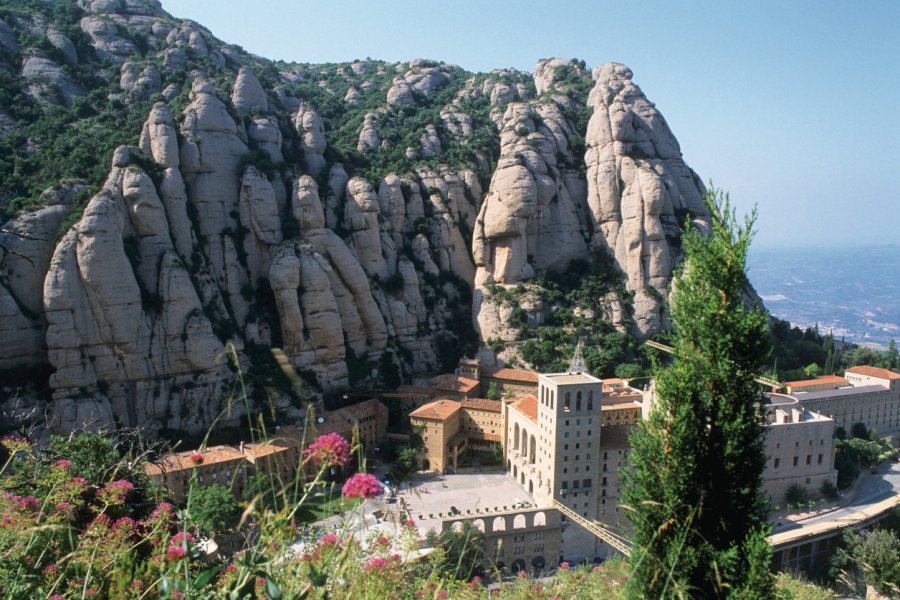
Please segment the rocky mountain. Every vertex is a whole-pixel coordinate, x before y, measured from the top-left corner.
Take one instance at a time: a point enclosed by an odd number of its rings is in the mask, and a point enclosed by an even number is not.
[[[1,0],[0,5],[0,196],[4,216],[0,242],[0,363],[5,383],[31,383],[28,402],[7,401],[6,410],[39,415],[60,431],[82,426],[145,426],[152,431],[200,432],[213,425],[234,423],[252,407],[236,400],[246,382],[253,399],[289,411],[298,400],[268,350],[280,346],[311,392],[333,394],[360,385],[394,386],[413,377],[450,369],[463,353],[542,369],[557,365],[576,336],[588,338],[588,358],[600,372],[635,358],[635,342],[667,328],[665,300],[679,251],[679,231],[686,219],[706,228],[702,181],[682,160],[679,146],[662,116],[634,83],[629,68],[612,62],[589,71],[582,60],[542,59],[531,74],[509,69],[473,74],[453,65],[419,59],[397,65],[373,60],[321,65],[272,62],[217,39],[200,24],[167,15],[156,0]]]

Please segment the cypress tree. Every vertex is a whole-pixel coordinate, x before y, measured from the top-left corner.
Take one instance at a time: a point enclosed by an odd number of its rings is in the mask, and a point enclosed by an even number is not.
[[[745,305],[742,292],[746,284],[745,266],[756,210],[740,224],[726,194],[712,189],[704,199],[711,214],[711,232],[705,234],[689,227],[683,235],[685,258],[681,272],[674,284],[671,304],[674,356],[669,366],[656,368],[654,409],[631,437],[630,470],[626,473],[623,499],[633,531],[633,553],[631,559],[630,596],[641,598],[766,598],[772,595],[771,551],[767,543],[767,507],[760,490],[764,465],[764,395],[754,379],[770,352],[765,311]]]

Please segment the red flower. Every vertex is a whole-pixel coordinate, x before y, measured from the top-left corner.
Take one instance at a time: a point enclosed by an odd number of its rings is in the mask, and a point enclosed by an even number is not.
[[[363,570],[383,569],[388,566],[388,561],[383,557],[373,557],[366,562],[363,567]]]
[[[351,498],[357,497],[360,498],[373,498],[381,492],[381,486],[377,479],[371,474],[357,473],[348,479],[343,486],[342,491],[344,497]]]
[[[449,596],[449,592],[445,590],[441,590],[437,592],[436,597],[439,598],[446,598]]]
[[[191,453],[190,458],[191,462],[195,465],[199,465],[203,464],[204,460],[203,454],[198,452],[193,452],[195,453]]]
[[[166,553],[166,561],[174,562],[183,558],[186,554],[186,548],[183,546],[169,546]]]
[[[69,470],[71,467],[71,461],[64,459],[60,459],[53,464],[53,468],[58,468],[64,470]]]
[[[349,445],[346,439],[337,433],[329,433],[319,437],[308,447],[303,452],[304,457],[312,457],[313,461],[318,465],[333,466],[342,466],[348,462],[350,451]]]
[[[125,480],[119,480],[113,482],[107,483],[98,493],[99,498],[108,504],[113,505],[123,504],[125,501],[129,492],[134,489],[134,485],[130,482]]]
[[[192,544],[196,542],[195,537],[191,534],[187,532],[181,532],[177,533],[171,537],[170,542],[171,545],[177,545]]]
[[[569,563],[564,561],[560,563],[559,568],[562,570],[567,570],[570,568],[570,564]]]
[[[328,546],[337,545],[339,540],[338,536],[333,533],[328,533],[324,535],[319,541],[319,545],[325,547],[323,546]]]
[[[139,579],[134,579],[131,584],[133,588],[139,589],[143,589],[144,585],[145,585],[143,581]]]

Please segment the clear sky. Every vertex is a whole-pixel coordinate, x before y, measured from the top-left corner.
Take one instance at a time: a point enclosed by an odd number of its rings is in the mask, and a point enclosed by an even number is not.
[[[686,1],[442,0],[316,0],[162,0],[164,8],[176,17],[196,19],[219,38],[267,58],[313,62],[338,62],[368,57],[396,62],[419,57],[446,61],[476,72],[509,66],[530,71],[539,57],[583,58],[591,67],[612,61],[628,64],[648,98],[660,108],[680,142],[687,163],[703,177],[730,192],[740,211],[759,206],[757,246],[843,246],[900,244],[900,1],[751,0]]]

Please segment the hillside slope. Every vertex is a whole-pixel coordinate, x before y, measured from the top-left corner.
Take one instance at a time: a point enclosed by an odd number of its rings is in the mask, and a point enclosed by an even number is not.
[[[311,388],[328,394],[363,385],[393,386],[416,375],[450,370],[463,352],[547,369],[558,365],[575,337],[586,337],[591,365],[602,372],[633,356],[634,342],[668,327],[664,303],[679,250],[678,233],[686,218],[706,227],[702,182],[682,160],[678,144],[662,116],[635,85],[628,67],[611,63],[589,71],[581,60],[542,59],[532,75],[511,69],[472,74],[452,65],[419,59],[397,65],[373,60],[321,65],[270,62],[219,40],[198,23],[169,16],[155,0],[2,0],[0,6],[0,201],[5,216],[0,241],[0,363],[6,381],[24,378],[47,386],[28,407],[61,431],[86,424],[197,432],[209,427],[231,399],[237,371],[223,356],[230,341],[261,402],[268,397],[283,411],[298,403],[267,350],[280,346]],[[234,405],[221,423],[235,423],[245,408]]]

